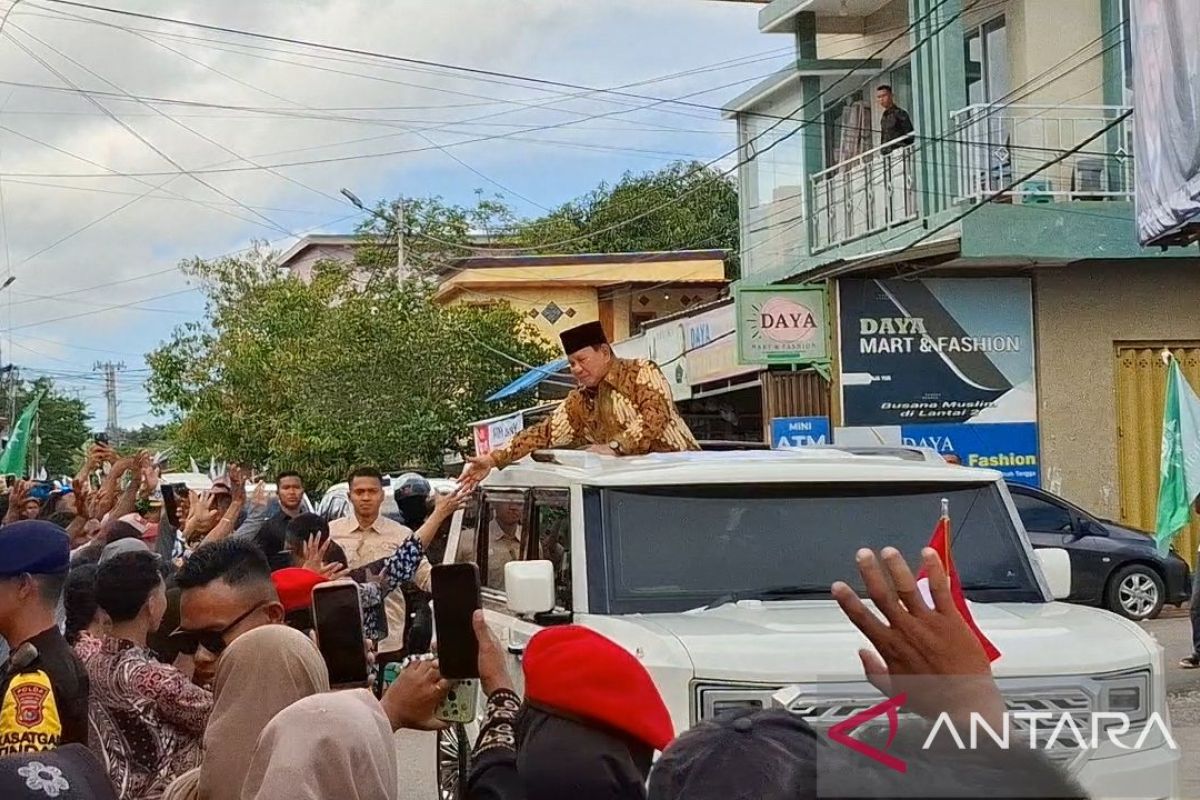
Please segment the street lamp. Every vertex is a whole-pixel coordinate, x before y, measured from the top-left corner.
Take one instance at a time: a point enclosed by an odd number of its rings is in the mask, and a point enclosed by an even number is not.
[[[402,198],[398,201],[395,216],[389,216],[376,209],[366,207],[362,201],[352,192],[348,188],[343,188],[339,191],[355,207],[395,226],[397,237],[398,257],[397,264],[399,273],[402,277],[405,272],[405,257],[403,235],[404,207]]]

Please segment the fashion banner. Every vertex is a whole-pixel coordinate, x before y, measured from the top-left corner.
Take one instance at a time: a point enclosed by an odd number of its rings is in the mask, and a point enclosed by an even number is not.
[[[1031,291],[1029,280],[1022,278],[923,279],[919,280],[839,280],[840,378],[844,426],[860,426],[1016,422],[1036,422],[1036,393]]]
[[[963,466],[997,470],[1008,480],[1037,487],[1040,483],[1039,433],[1037,423],[976,423],[858,427],[838,427],[834,433],[834,442],[840,446],[916,447],[931,449],[944,458],[954,456]]]

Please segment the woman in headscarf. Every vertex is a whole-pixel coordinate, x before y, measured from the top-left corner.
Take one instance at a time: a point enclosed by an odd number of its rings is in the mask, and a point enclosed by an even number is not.
[[[504,669],[504,654],[478,613],[474,624],[480,645],[480,677],[488,698],[487,711],[476,748],[467,796],[472,800],[593,800],[643,800],[654,752],[665,748],[674,736],[671,718],[648,672],[632,654],[594,631],[574,625],[548,628],[532,638],[524,653],[525,704],[514,693]]]
[[[116,794],[103,767],[94,755],[82,744],[69,744],[50,751],[0,757],[0,796],[6,800],[45,800],[50,797],[59,800],[117,800]]]
[[[392,725],[380,704],[367,689],[314,695],[293,704],[281,712],[266,726],[250,761],[248,774],[241,792],[241,800],[398,800],[398,772]]]
[[[321,655],[312,641],[299,632],[283,625],[268,625],[253,630],[237,638],[220,657],[214,684],[214,705],[204,736],[201,766],[182,776],[168,788],[163,800],[238,800],[260,734],[280,711],[300,700],[329,690],[328,672]]]

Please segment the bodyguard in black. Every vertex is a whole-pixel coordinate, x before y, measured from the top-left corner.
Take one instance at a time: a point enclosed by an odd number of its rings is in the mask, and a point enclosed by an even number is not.
[[[50,522],[33,520],[17,522],[0,527],[0,633],[11,646],[11,656],[0,670],[0,755],[46,751],[67,743],[88,743],[88,681],[84,668],[56,625],[55,613],[69,569],[69,538],[64,530]]]

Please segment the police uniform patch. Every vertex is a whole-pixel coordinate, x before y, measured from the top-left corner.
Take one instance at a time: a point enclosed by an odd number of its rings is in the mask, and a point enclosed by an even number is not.
[[[62,742],[63,724],[48,675],[43,670],[34,670],[13,676],[4,693],[0,709],[0,755],[46,750],[56,748]]]
[[[15,721],[20,727],[31,728],[43,723],[45,717],[44,710],[45,701],[49,694],[49,688],[35,684],[26,684],[12,688],[12,695],[16,703]]]

